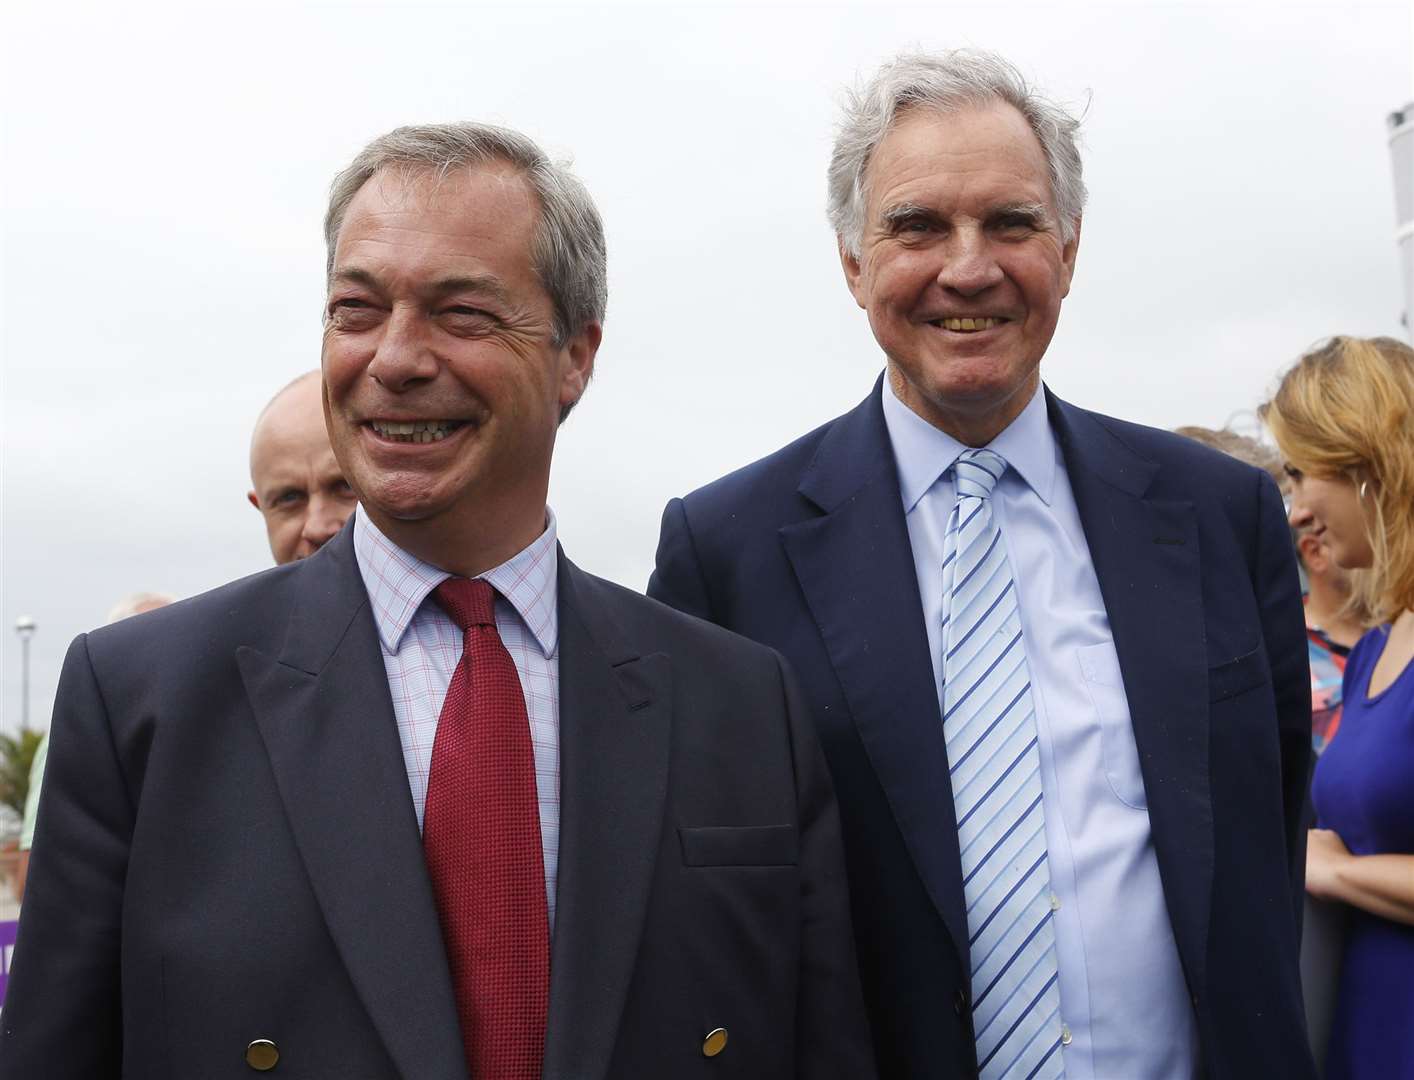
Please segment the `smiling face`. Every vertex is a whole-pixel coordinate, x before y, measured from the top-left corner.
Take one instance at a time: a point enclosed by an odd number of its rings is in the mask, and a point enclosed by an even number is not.
[[[864,226],[859,259],[841,250],[846,279],[888,360],[891,383],[900,400],[929,422],[971,445],[986,444],[1021,412],[1037,385],[1039,364],[1054,332],[1062,300],[1069,290],[1078,244],[1079,220],[1073,240],[1063,243],[1042,148],[1019,110],[998,102],[948,113],[922,108],[902,114],[875,150],[867,172]]]
[[[338,234],[330,283],[323,351],[326,418],[335,453],[374,523],[396,543],[443,568],[472,575],[497,564],[528,545],[543,529],[550,462],[561,409],[581,396],[592,368],[601,330],[594,323],[560,346],[553,343],[553,306],[532,265],[532,244],[540,213],[536,197],[521,175],[509,165],[493,163],[434,177],[426,173],[378,172],[356,193]]]
[[[1344,569],[1370,568],[1374,560],[1368,531],[1373,510],[1367,507],[1370,498],[1362,499],[1356,485],[1345,477],[1324,478],[1306,474],[1288,466],[1287,471],[1291,479],[1291,495],[1288,522],[1295,528],[1309,528],[1309,535],[1325,546],[1336,565]]]

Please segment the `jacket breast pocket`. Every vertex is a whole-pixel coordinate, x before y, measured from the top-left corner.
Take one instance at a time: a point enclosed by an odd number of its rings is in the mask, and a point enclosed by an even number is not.
[[[1124,804],[1134,809],[1147,810],[1147,803],[1131,716],[1113,643],[1103,643],[1077,649],[1085,684],[1095,710],[1100,730],[1105,775],[1113,794]]]
[[[1238,695],[1270,681],[1270,674],[1265,650],[1260,646],[1229,661],[1209,667],[1208,674],[1209,701],[1215,703]]]
[[[683,863],[690,867],[749,867],[794,866],[798,860],[797,832],[794,825],[679,827],[679,833]]]

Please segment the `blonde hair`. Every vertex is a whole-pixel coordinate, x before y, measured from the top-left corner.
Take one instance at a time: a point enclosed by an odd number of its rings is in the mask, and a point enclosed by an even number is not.
[[[1370,607],[1380,620],[1391,620],[1405,610],[1414,610],[1414,348],[1391,337],[1363,338],[1337,336],[1312,348],[1283,376],[1274,397],[1258,410],[1291,466],[1317,477],[1346,479],[1354,485],[1373,518],[1373,527],[1367,526],[1374,560],[1363,584]]]

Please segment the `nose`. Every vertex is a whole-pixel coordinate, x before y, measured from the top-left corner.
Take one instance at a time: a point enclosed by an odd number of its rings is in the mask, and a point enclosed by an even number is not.
[[[939,284],[945,289],[964,296],[974,296],[1003,281],[1003,272],[992,250],[991,243],[979,227],[963,227],[956,230],[950,238],[943,263],[937,278]]]
[[[322,494],[316,494],[311,497],[308,513],[303,524],[301,539],[310,554],[337,534],[352,509],[352,502],[338,499]]]
[[[1301,502],[1293,497],[1288,510],[1287,519],[1290,526],[1298,529],[1307,527],[1313,523],[1314,517],[1310,510]]]
[[[435,377],[439,366],[435,354],[428,345],[422,316],[412,308],[400,305],[394,308],[385,325],[374,356],[367,368],[368,374],[387,390],[400,393]]]

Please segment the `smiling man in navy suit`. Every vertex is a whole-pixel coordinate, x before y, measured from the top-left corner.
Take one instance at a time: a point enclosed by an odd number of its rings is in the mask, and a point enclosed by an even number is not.
[[[1038,375],[1075,270],[1085,195],[1074,120],[992,53],[899,56],[848,100],[829,171],[829,204],[846,282],[884,354],[887,370],[860,406],[759,461],[668,505],[649,594],[780,649],[801,675],[841,801],[856,939],[881,1076],[894,1078],[1043,1077],[1190,1080],[1194,1077],[1311,1076],[1296,971],[1309,745],[1309,696],[1298,583],[1279,493],[1266,475],[1172,435],[1091,413],[1055,398]]]
[[[776,653],[581,571],[560,551],[546,495],[558,425],[584,392],[598,349],[606,299],[605,241],[597,209],[580,183],[521,134],[486,124],[402,127],[373,141],[335,181],[325,226],[329,261],[321,391],[330,442],[360,506],[341,532],[309,557],[75,640],[58,691],[31,875],[0,1032],[2,1080],[218,1079],[269,1071],[291,1080],[710,1080],[867,1080],[873,1071],[852,945],[839,823],[824,761],[796,686]]]

